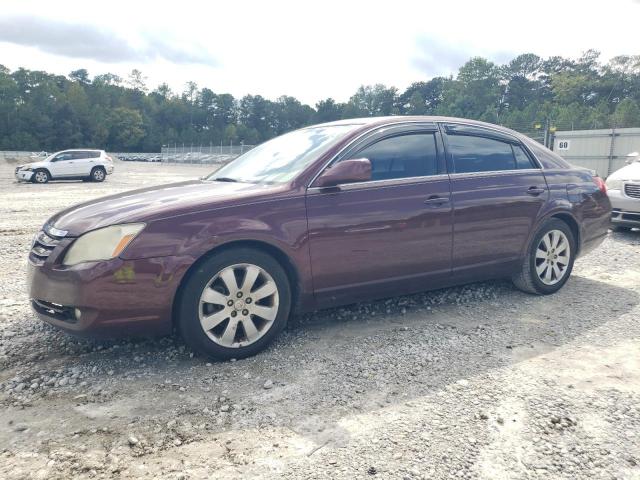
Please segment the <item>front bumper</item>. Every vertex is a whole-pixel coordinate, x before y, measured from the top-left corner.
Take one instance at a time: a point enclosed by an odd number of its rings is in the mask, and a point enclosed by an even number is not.
[[[97,337],[117,337],[135,335],[162,335],[172,332],[172,307],[177,287],[188,267],[188,260],[171,257],[125,260],[118,258],[107,261],[89,262],[72,266],[65,266],[57,263],[53,254],[40,266],[29,260],[28,271],[29,296],[35,313],[44,321],[69,332]]]
[[[19,170],[15,172],[15,176],[18,181],[30,181],[33,175],[33,171]]]
[[[611,223],[617,226],[640,227],[640,199],[630,197],[624,194],[622,190],[609,190],[608,193],[612,206]]]

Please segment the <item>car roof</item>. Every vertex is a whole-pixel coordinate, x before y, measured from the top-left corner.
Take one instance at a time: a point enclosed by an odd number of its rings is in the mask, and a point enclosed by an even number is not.
[[[104,150],[92,148],[78,148],[74,149],[65,149],[60,151],[100,151],[100,152],[104,151]]]
[[[70,152],[80,151],[83,152],[105,152],[105,151],[100,149],[84,148],[77,148],[75,149],[67,149],[55,152],[55,153]]]
[[[370,127],[390,124],[410,122],[426,122],[433,123],[437,122],[446,123],[462,123],[481,127],[490,128],[520,137],[524,136],[518,132],[502,126],[486,122],[457,117],[437,116],[402,116],[399,115],[395,116],[367,117],[359,118],[338,120],[317,125],[313,127],[322,126],[357,125]]]

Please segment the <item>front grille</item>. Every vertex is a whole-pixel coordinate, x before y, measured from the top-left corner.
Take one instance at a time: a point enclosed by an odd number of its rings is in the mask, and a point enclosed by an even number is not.
[[[67,323],[76,323],[77,321],[75,316],[73,307],[69,307],[41,300],[33,299],[31,301],[33,309],[39,313]]]
[[[638,184],[626,183],[624,187],[625,194],[630,197],[640,199],[640,184]]]
[[[62,237],[58,237],[48,234],[43,231],[39,231],[34,238],[32,248],[29,255],[29,259],[36,265],[42,265],[44,263],[51,253],[59,243]]]

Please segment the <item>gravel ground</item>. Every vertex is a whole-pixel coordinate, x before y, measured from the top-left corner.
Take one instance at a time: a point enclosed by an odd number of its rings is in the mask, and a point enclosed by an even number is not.
[[[163,183],[202,175],[207,169],[149,164],[118,164],[116,173],[103,184],[68,182],[40,186],[13,183],[11,165],[0,165],[0,416],[0,478],[170,478],[331,478],[636,479],[640,478],[640,232],[612,233],[597,251],[577,261],[572,278],[559,294],[543,298],[519,293],[508,282],[490,282],[329,310],[293,318],[286,332],[266,352],[249,359],[215,364],[194,356],[177,337],[101,342],[75,339],[39,322],[30,311],[25,292],[26,259],[31,237],[49,215],[69,204],[146,184]]]

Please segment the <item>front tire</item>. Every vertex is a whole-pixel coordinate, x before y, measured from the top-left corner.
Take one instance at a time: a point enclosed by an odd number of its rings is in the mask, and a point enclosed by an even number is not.
[[[35,183],[43,184],[47,183],[50,179],[50,175],[47,171],[43,169],[39,169],[34,172],[32,180]]]
[[[545,222],[536,232],[526,254],[521,271],[512,278],[514,285],[524,292],[543,295],[555,293],[567,282],[572,270],[576,252],[576,241],[572,230],[565,222],[554,218]]]
[[[277,260],[262,251],[250,248],[236,248],[212,255],[198,266],[188,277],[181,293],[176,310],[178,330],[185,341],[192,349],[206,356],[218,359],[243,358],[254,355],[265,348],[285,327],[290,313],[291,303],[291,290],[287,274]]]

